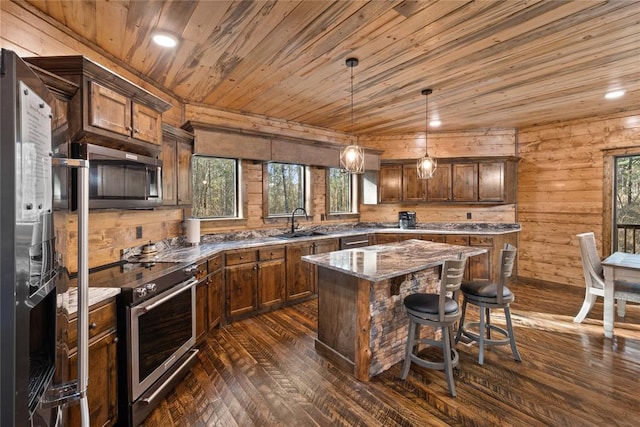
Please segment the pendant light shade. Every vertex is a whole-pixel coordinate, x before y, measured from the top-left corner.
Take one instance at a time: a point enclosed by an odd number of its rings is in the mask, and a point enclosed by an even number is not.
[[[425,156],[417,160],[417,174],[419,179],[429,179],[433,177],[435,173],[437,166],[437,159],[429,157],[428,152],[428,96],[432,93],[432,89],[423,89],[421,93],[425,96],[426,104],[425,127]]]
[[[350,80],[351,88],[351,99],[350,103],[351,109],[351,120],[350,145],[340,150],[340,166],[347,172],[353,174],[360,174],[364,172],[364,151],[362,147],[358,146],[354,139],[353,130],[353,68],[358,65],[359,62],[357,58],[349,58],[346,60],[346,64],[351,70],[351,76]]]

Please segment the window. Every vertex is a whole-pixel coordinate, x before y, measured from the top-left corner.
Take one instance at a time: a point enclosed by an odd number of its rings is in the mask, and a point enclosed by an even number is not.
[[[640,252],[640,155],[632,155],[628,156],[616,157],[615,162],[615,188],[614,199],[615,219],[614,248],[619,251],[635,253]]]
[[[219,158],[199,155],[193,155],[192,160],[192,186],[193,190],[192,201],[192,216],[198,218],[233,218],[238,217],[238,175],[238,161],[234,159]]]
[[[327,189],[328,207],[328,214],[335,214],[354,213],[352,208],[355,204],[353,201],[354,193],[353,188],[354,188],[352,175],[339,168],[329,168],[327,181],[328,181]]]
[[[304,166],[295,164],[273,163],[266,164],[267,200],[267,217],[289,215],[296,207],[305,207],[305,170]]]

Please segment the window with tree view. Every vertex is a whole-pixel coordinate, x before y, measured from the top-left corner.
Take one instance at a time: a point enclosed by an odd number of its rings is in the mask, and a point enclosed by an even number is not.
[[[219,158],[199,155],[193,155],[192,160],[192,216],[198,218],[233,218],[238,216],[238,201],[237,190],[238,162],[234,159]]]
[[[329,213],[331,214],[352,213],[352,180],[350,174],[339,168],[329,168],[328,173],[328,186],[329,208]]]
[[[267,193],[268,216],[272,216],[289,215],[296,207],[305,207],[305,202],[304,198],[305,192],[305,179],[304,168],[302,165],[278,163],[270,163],[267,165],[268,195]]]
[[[615,172],[615,203],[616,233],[614,233],[617,241],[617,250],[627,252],[636,253],[640,253],[640,155],[616,157]]]

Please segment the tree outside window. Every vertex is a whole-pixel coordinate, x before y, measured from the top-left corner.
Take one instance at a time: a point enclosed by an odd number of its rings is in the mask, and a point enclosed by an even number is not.
[[[198,218],[232,218],[237,217],[238,208],[237,185],[237,174],[238,168],[236,159],[219,158],[196,155],[192,157],[192,216]]]
[[[289,215],[296,207],[305,207],[304,193],[305,195],[304,168],[302,165],[278,163],[270,163],[267,165],[268,185],[268,216],[274,216]]]
[[[328,180],[329,180],[328,190],[329,204],[329,214],[346,213],[352,213],[352,207],[351,205],[352,197],[351,175],[340,168],[329,168]]]

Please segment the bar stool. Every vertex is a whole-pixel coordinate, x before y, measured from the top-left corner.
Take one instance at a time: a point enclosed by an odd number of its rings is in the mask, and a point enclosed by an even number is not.
[[[462,335],[479,343],[479,365],[483,364],[485,346],[510,344],[515,361],[522,361],[516,346],[509,306],[514,300],[514,295],[506,285],[507,278],[511,276],[516,255],[516,247],[506,243],[500,254],[499,275],[498,284],[487,281],[480,281],[462,282],[461,289],[463,296],[462,315],[460,321],[460,326],[457,332],[455,340],[457,344]],[[507,329],[491,324],[490,317],[490,309],[504,309]],[[467,303],[473,304],[479,307],[480,317],[479,322],[464,322],[466,311]],[[498,332],[502,338],[491,338],[491,331]],[[473,332],[469,329],[476,330],[477,327],[478,333]]]
[[[412,362],[422,367],[445,371],[449,391],[452,396],[456,396],[455,385],[453,379],[453,368],[458,365],[459,358],[455,346],[453,331],[453,324],[460,319],[460,311],[456,296],[460,288],[465,269],[466,259],[461,253],[458,260],[445,260],[442,269],[439,293],[417,293],[409,295],[403,300],[409,320],[409,327],[405,358],[401,374],[401,379],[406,379]],[[442,348],[444,362],[427,360],[418,356],[418,344],[424,344]],[[442,332],[441,340],[420,338],[420,325],[426,325],[436,328],[440,328]],[[452,294],[451,298],[448,294]]]

